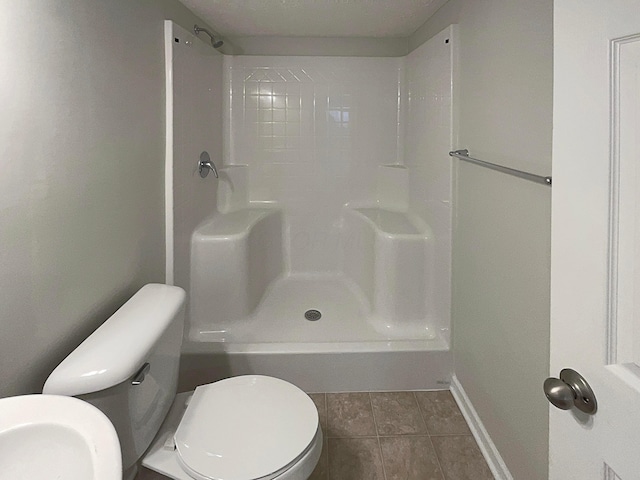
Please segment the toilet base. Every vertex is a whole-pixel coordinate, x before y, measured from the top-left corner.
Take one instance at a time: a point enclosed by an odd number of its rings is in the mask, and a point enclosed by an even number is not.
[[[169,412],[157,435],[142,460],[143,466],[176,480],[194,480],[180,465],[174,447],[173,438],[193,392],[185,392],[177,395]],[[302,458],[288,469],[272,480],[307,480],[313,471],[319,459],[322,450],[323,436],[319,426],[316,435],[310,447]]]

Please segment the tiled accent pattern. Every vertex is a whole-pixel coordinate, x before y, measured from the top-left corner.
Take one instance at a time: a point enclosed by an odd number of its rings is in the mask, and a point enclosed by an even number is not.
[[[338,272],[340,268],[340,221],[343,205],[348,202],[375,202],[377,165],[398,163],[398,82],[402,59],[392,58],[236,56],[230,61],[225,74],[229,93],[230,149],[225,164],[248,164],[250,201],[276,201],[286,212],[289,260],[293,272]]]
[[[493,480],[492,475],[451,394],[447,391],[429,392],[343,393],[319,393],[310,395],[318,409],[320,421],[325,437],[322,454],[310,480]],[[142,471],[135,480],[161,480],[166,477],[147,471]]]

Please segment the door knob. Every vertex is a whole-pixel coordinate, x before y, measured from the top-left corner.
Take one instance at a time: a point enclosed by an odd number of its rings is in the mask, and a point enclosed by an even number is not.
[[[562,410],[569,410],[574,406],[583,412],[592,415],[596,413],[597,409],[597,401],[594,393],[587,381],[577,372],[571,369],[563,369],[560,373],[560,378],[547,378],[544,382],[543,388],[546,396],[550,403]]]

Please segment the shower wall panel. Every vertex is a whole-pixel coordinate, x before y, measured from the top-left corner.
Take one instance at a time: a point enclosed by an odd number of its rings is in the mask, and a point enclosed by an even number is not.
[[[451,261],[452,217],[451,207],[452,191],[452,163],[448,153],[453,147],[454,138],[453,105],[453,81],[455,77],[457,36],[455,26],[450,26],[413,51],[406,57],[404,87],[401,101],[404,163],[409,172],[409,210],[416,214],[430,226],[434,236],[434,246],[433,267],[430,272],[434,279],[429,283],[434,287],[428,292],[431,309],[430,324],[441,331],[441,335],[448,341],[451,310]]]
[[[177,25],[170,23],[172,34],[167,40],[171,42],[172,58],[172,76],[173,134],[171,139],[173,144],[173,165],[170,172],[173,176],[173,208],[174,284],[189,290],[191,236],[198,224],[216,211],[216,192],[218,183],[213,174],[204,179],[199,176],[196,166],[201,151],[208,151],[215,164],[220,167],[222,160],[222,149],[223,81],[222,56],[209,45]]]
[[[292,272],[337,272],[340,268],[340,248],[342,208],[346,204],[370,204],[376,201],[377,165],[398,163],[399,96],[402,58],[310,57],[269,57],[239,56],[225,60],[226,87],[229,94],[229,129],[230,143],[225,164],[249,165],[249,201],[277,202],[285,213],[288,265]]]

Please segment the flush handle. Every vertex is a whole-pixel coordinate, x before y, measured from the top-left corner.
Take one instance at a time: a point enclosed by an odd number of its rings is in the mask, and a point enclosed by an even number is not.
[[[131,384],[135,386],[139,385],[144,381],[147,374],[149,373],[150,369],[150,365],[147,361],[134,376],[132,381]]]
[[[543,388],[546,396],[550,403],[562,410],[568,410],[574,407],[590,415],[594,415],[597,410],[597,401],[594,393],[587,381],[577,371],[570,369],[563,369],[560,373],[560,378],[547,378],[544,382]]]

